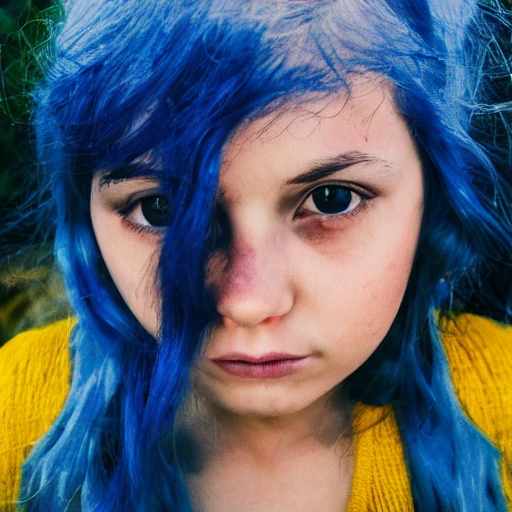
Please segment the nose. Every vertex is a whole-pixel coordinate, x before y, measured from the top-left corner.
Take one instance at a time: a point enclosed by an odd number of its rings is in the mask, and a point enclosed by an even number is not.
[[[218,312],[222,317],[224,326],[228,328],[242,327],[247,328],[278,323],[292,308],[294,300],[293,290],[289,281],[284,248],[274,240],[247,240],[233,238],[230,249],[224,253],[213,255],[209,265],[208,284],[215,296]]]

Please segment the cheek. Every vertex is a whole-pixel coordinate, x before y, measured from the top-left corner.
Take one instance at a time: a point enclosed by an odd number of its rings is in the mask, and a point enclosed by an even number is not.
[[[308,257],[304,254],[302,260],[308,262],[302,275],[304,286],[310,293],[303,296],[305,311],[312,310],[312,317],[324,319],[319,325],[325,339],[331,340],[332,349],[350,374],[367,359],[385,337],[395,318],[403,298],[413,263],[418,239],[421,214],[419,210],[409,223],[384,223],[380,220],[373,225],[366,221],[364,230],[355,230],[353,236],[348,236],[347,232],[324,233],[315,238],[315,242],[308,246]]]
[[[159,303],[155,280],[158,257],[153,245],[145,244],[122,229],[120,220],[111,216],[93,212],[92,217],[94,232],[104,261],[112,279],[118,290],[131,311],[144,328],[154,336],[158,333],[158,319]]]
[[[410,269],[409,262],[400,259],[387,262],[373,263],[370,273],[364,268],[353,266],[350,272],[339,273],[319,295],[322,299],[317,301],[317,316],[324,319],[319,327],[323,340],[329,340],[328,350],[332,353],[333,366],[342,370],[338,373],[346,377],[362,365],[378,347],[388,332],[398,312],[406,288]]]

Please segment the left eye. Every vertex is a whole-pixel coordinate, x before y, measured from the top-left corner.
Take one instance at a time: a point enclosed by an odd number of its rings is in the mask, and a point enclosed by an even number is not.
[[[308,211],[325,215],[337,215],[350,212],[356,208],[361,203],[362,199],[361,195],[348,188],[337,185],[325,185],[317,188],[313,191],[303,204],[302,208]]]
[[[140,200],[131,213],[131,221],[142,226],[149,226],[158,228],[167,226],[170,222],[170,211],[168,199],[163,196],[150,196]]]

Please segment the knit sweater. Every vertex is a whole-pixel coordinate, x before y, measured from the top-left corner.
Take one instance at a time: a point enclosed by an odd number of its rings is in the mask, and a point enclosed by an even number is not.
[[[13,510],[20,483],[20,469],[23,461],[39,438],[48,430],[64,404],[70,385],[70,360],[68,343],[73,321],[67,320],[19,335],[0,349],[0,512]],[[450,367],[454,386],[464,411],[502,453],[502,471],[503,483],[510,511],[512,504],[512,329],[483,318],[465,314],[441,325],[443,342]],[[353,412],[355,464],[348,512],[372,511],[376,512],[413,511],[413,505],[410,482],[398,425],[391,406],[372,407],[358,403]]]

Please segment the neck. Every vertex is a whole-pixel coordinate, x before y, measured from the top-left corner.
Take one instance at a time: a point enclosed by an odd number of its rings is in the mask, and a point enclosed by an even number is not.
[[[188,458],[192,453],[196,463],[191,464],[197,472],[227,461],[242,463],[261,468],[275,469],[284,463],[288,464],[295,456],[299,457],[306,453],[337,452],[340,456],[348,449],[350,442],[350,422],[348,413],[341,403],[338,393],[332,392],[299,412],[277,417],[242,416],[200,401],[196,401],[191,397],[182,408],[177,425],[178,439],[186,439],[186,446],[191,447],[188,451]],[[190,467],[190,459],[184,467]]]

